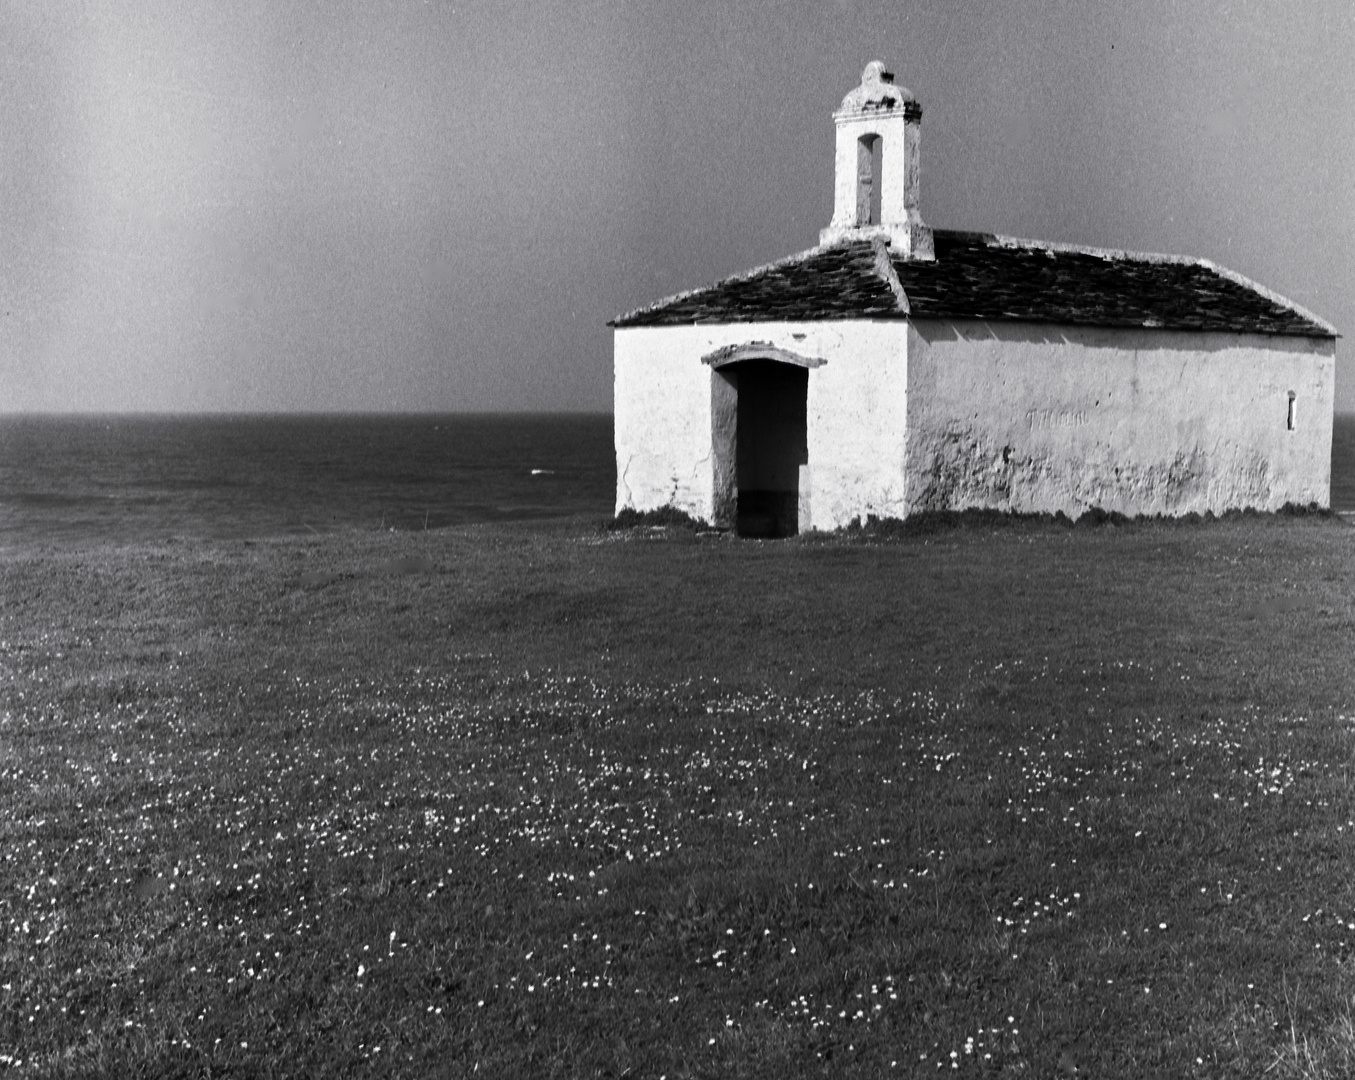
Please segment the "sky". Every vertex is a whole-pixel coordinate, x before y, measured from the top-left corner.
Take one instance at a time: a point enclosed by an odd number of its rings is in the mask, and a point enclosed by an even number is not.
[[[833,111],[871,59],[882,59],[923,104],[921,210],[928,225],[1102,246],[1206,256],[1285,295],[1350,333],[1355,327],[1355,7],[1346,0],[790,0],[399,0],[30,1],[0,0],[0,411],[610,411],[612,316],[812,246],[832,213]],[[1355,351],[1338,342],[1337,409],[1355,410]]]

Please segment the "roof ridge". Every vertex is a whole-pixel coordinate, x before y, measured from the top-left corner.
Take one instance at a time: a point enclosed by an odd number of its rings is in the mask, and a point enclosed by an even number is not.
[[[895,298],[897,309],[905,315],[910,313],[910,303],[893,263],[885,238],[877,236],[872,239],[871,243],[875,256],[873,270],[888,286]]]

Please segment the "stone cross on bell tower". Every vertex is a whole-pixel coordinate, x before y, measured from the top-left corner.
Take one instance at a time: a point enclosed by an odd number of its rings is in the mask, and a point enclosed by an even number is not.
[[[861,84],[848,93],[833,116],[836,127],[835,184],[834,212],[829,227],[820,232],[820,245],[879,237],[888,242],[893,256],[916,260],[934,260],[932,232],[921,220],[919,208],[919,154],[921,107],[909,90],[894,84],[894,77],[881,61],[871,61],[863,71]]]

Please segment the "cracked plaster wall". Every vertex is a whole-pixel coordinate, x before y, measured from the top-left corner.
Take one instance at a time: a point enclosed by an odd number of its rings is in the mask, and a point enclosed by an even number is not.
[[[692,355],[691,327],[621,328],[614,332],[614,434],[617,459],[617,512],[628,507],[642,512],[672,505],[704,521],[712,518],[713,469],[711,419],[711,369],[700,362],[701,351]]]
[[[908,512],[985,507],[1021,512],[1063,512],[1075,517],[1092,506],[1128,514],[1179,514],[1249,507],[1273,511],[1287,502],[1329,504],[1335,346],[1329,339],[1125,329],[1096,329],[971,321],[915,320],[909,341]],[[1287,430],[1288,393],[1296,397],[1296,429]]]

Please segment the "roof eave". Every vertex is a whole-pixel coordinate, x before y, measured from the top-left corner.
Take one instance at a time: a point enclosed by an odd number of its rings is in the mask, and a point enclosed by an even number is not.
[[[1307,329],[1219,326],[1215,327],[1128,320],[1093,320],[1070,317],[1062,319],[1034,318],[1007,315],[999,317],[969,313],[915,310],[907,317],[911,321],[964,321],[1020,324],[1030,326],[1065,326],[1113,330],[1145,330],[1182,333],[1244,334],[1271,337],[1299,337],[1327,340],[1341,337],[1339,333],[1329,332],[1320,325]]]
[[[711,284],[673,294],[609,320],[606,325],[613,328],[622,328],[620,325],[673,304],[683,302],[734,283],[749,280],[761,274],[804,261],[824,250],[824,246],[816,246],[755,267],[749,270],[723,278]]]

